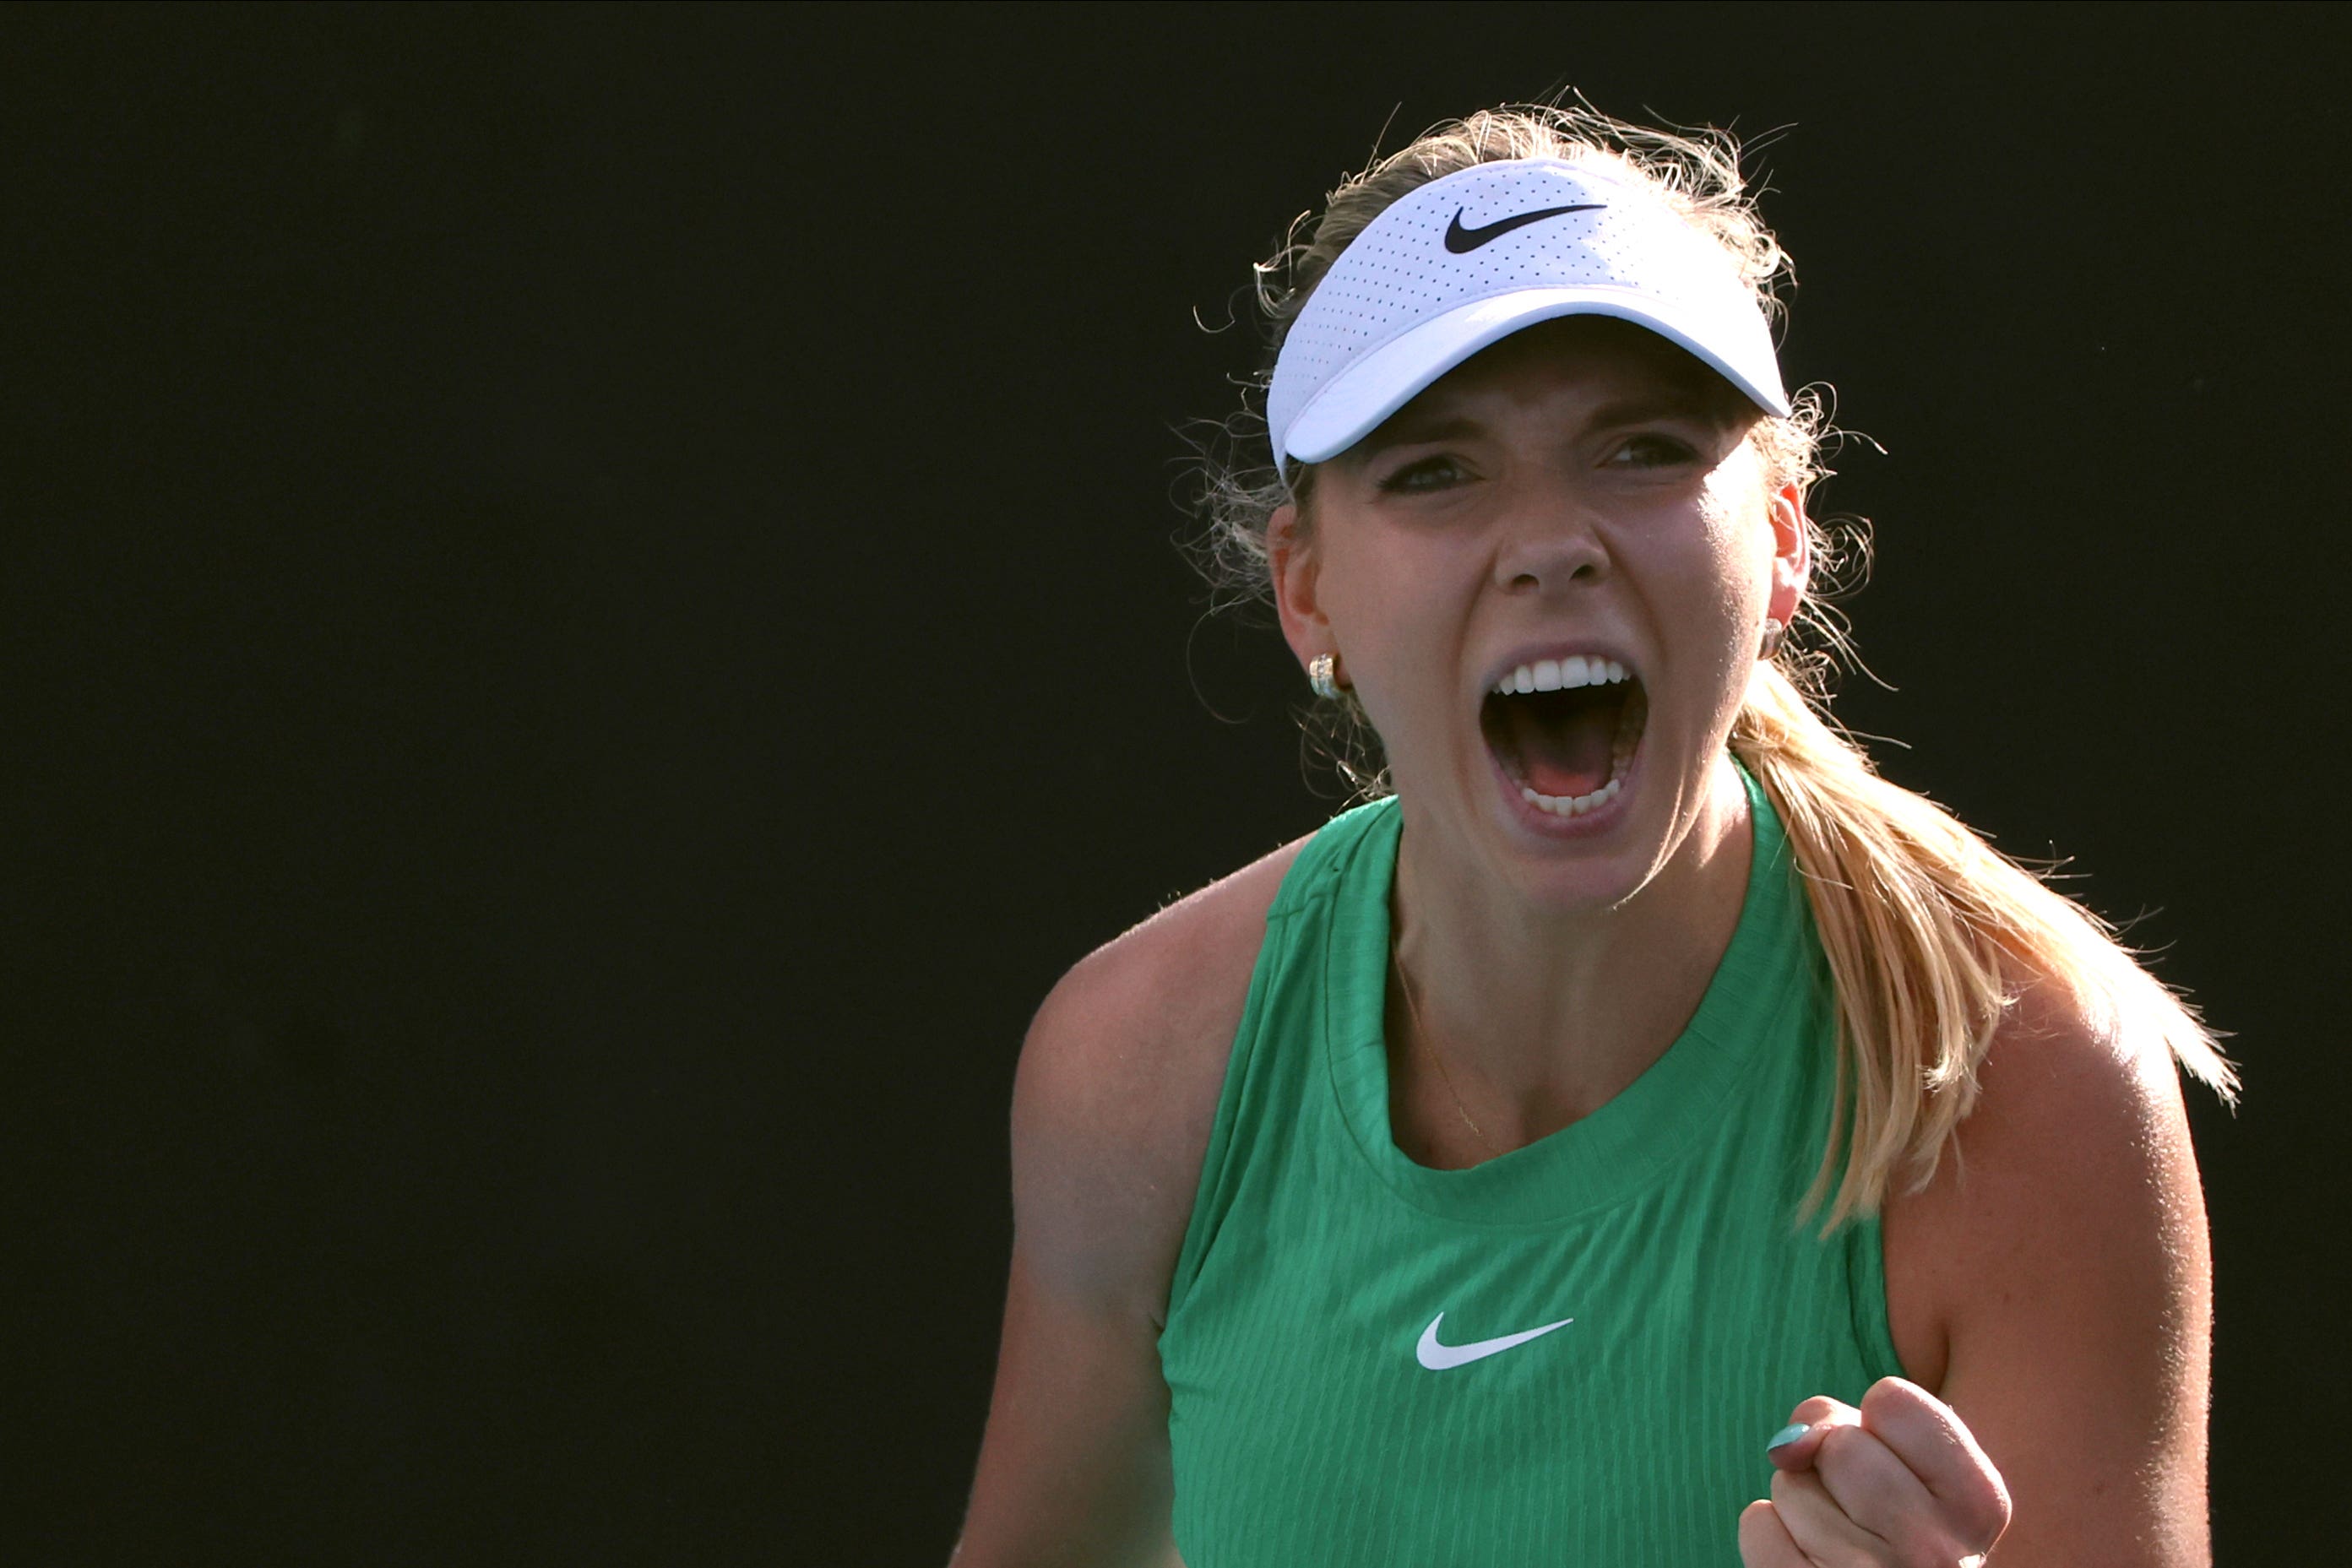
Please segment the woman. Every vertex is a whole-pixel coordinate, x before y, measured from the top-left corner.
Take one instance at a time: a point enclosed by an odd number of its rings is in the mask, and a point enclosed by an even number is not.
[[[2000,1551],[2001,1565],[2202,1563],[2210,1264],[2175,1063],[2226,1093],[2232,1075],[2196,1021],[2089,918],[1925,800],[1887,784],[1807,706],[1822,627],[1809,591],[1826,542],[1806,513],[1818,416],[1782,387],[1767,319],[1785,259],[1744,199],[1730,148],[1548,109],[1482,114],[1436,130],[1337,191],[1310,237],[1260,272],[1279,348],[1265,405],[1276,465],[1264,486],[1223,486],[1225,554],[1256,571],[1325,709],[1387,758],[1369,803],[1183,901],[1085,959],[1046,998],[1024,1046],[1013,1110],[1016,1235],[999,1374],[959,1563],[1271,1564],[1703,1563],[1954,1563]]]

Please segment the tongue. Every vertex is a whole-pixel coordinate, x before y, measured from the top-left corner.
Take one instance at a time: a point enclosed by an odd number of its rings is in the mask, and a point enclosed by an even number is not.
[[[1548,797],[1576,797],[1591,793],[1607,783],[1620,705],[1616,702],[1564,704],[1558,701],[1539,704],[1523,698],[1504,703],[1520,762],[1520,772],[1528,785]]]

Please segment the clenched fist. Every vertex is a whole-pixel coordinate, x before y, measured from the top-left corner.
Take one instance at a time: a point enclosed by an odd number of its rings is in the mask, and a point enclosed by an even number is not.
[[[1820,1396],[1804,1401],[1791,1412],[1791,1424],[1768,1452],[1776,1468],[1770,1500],[1753,1502],[1739,1517],[1739,1541],[1744,1568],[1978,1568],[2010,1522],[2011,1500],[1998,1472],[1952,1408],[1910,1382],[1889,1376],[1871,1386],[1858,1408]]]

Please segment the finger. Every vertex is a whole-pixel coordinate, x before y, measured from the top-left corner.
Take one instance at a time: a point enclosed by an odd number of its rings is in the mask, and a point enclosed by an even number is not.
[[[1738,1519],[1738,1541],[1743,1568],[1811,1568],[1810,1563],[1782,1523],[1772,1502],[1760,1500],[1750,1503]]]
[[[1785,1470],[1802,1470],[1811,1467],[1822,1439],[1833,1427],[1860,1425],[1859,1410],[1825,1396],[1815,1396],[1803,1401],[1791,1411],[1790,1422],[1768,1442],[1767,1455],[1776,1468]]]
[[[1861,1424],[1831,1427],[1817,1445],[1811,1472],[1838,1508],[1859,1527],[1875,1537],[1899,1544],[1948,1539],[1952,1532],[1947,1520],[1948,1505],[1932,1496],[1916,1475],[1879,1437]]]
[[[2011,1501],[2000,1475],[1951,1406],[1906,1379],[1883,1378],[1866,1393],[1860,1407],[1862,1427],[1893,1453],[1941,1504],[1940,1514],[1964,1538],[1988,1549],[2002,1532],[2011,1516]]]
[[[1829,1493],[1820,1476],[1811,1472],[1780,1472],[1772,1479],[1771,1502],[1786,1531],[1809,1563],[1826,1564],[1895,1562],[1889,1542],[1855,1521]]]

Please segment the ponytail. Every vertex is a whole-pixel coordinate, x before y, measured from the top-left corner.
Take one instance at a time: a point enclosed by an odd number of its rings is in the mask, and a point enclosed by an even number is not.
[[[2021,993],[2020,979],[2059,986],[2104,1028],[2161,1038],[2181,1069],[2230,1101],[2238,1077],[2192,1009],[2148,974],[2099,918],[1997,852],[1945,810],[1877,776],[1865,757],[1830,728],[1778,665],[1759,664],[1731,735],[1731,748],[1763,785],[1790,840],[1834,985],[1838,1071],[1830,1138],[1803,1208],[1808,1216],[1831,1197],[1822,1230],[1881,1207],[1897,1180],[1915,1192],[1933,1176],[1946,1141],[1975,1103],[1979,1068],[2004,1015]]]

